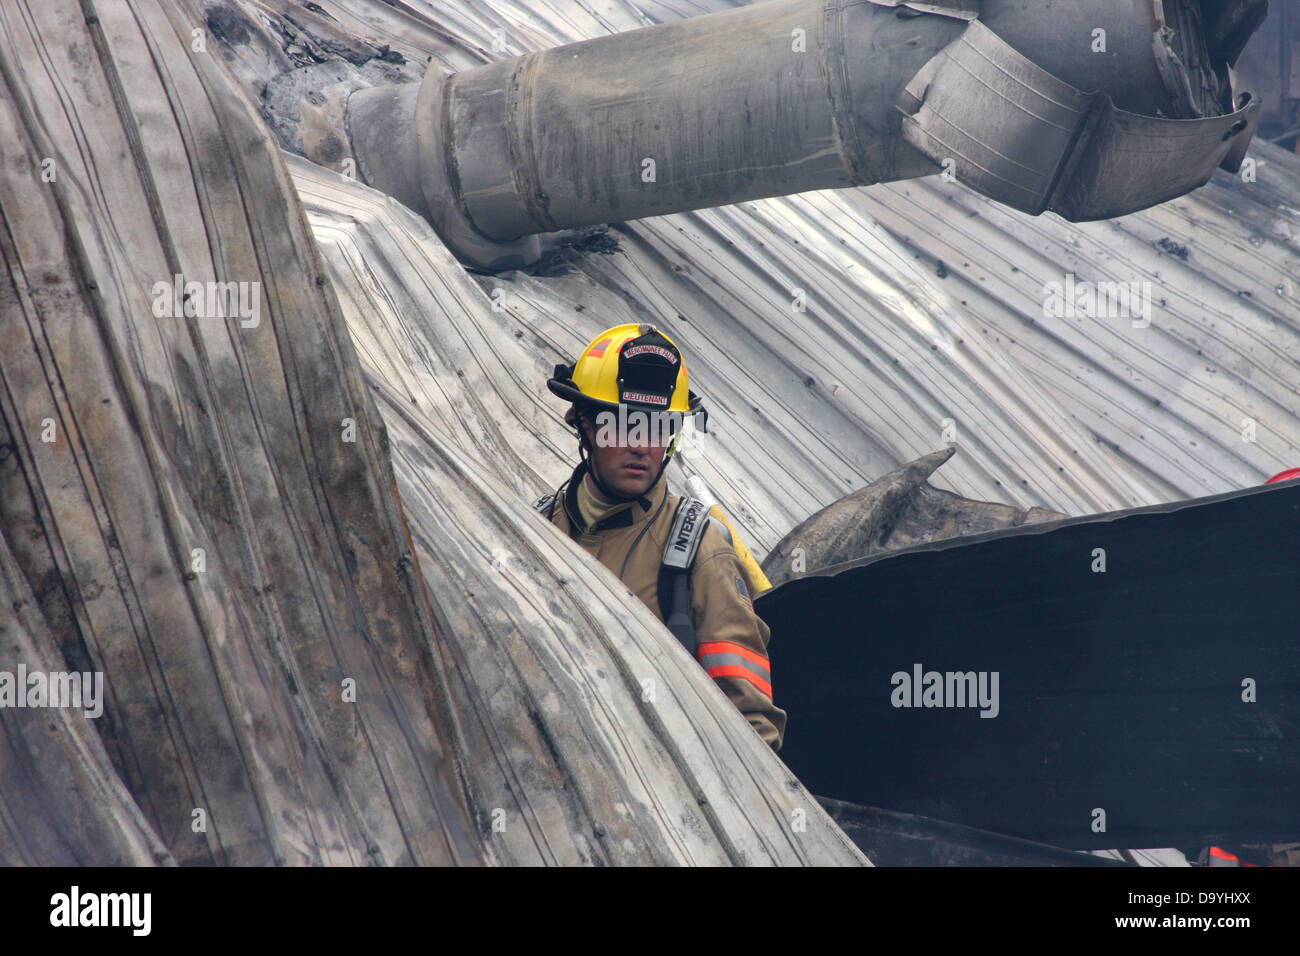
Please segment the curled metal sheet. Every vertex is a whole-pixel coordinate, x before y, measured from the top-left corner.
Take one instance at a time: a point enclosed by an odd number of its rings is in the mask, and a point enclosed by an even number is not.
[[[1035,216],[1049,209],[1074,222],[1106,219],[1146,208],[1185,194],[1207,183],[1217,167],[1238,171],[1259,119],[1259,105],[1250,101],[1228,115],[1182,120],[1143,116],[1118,109],[1105,92],[1083,93],[1043,70],[978,21],[972,21],[965,32],[910,81],[897,105],[904,116],[903,136],[964,183],[1009,206]]]
[[[1026,510],[991,502],[973,501],[933,487],[927,479],[953,455],[955,446],[928,454],[825,507],[796,526],[771,550],[761,567],[774,587],[805,573],[812,574],[819,569],[932,541],[1064,518],[1064,514],[1037,507]]]
[[[446,380],[423,373],[431,341],[404,327],[420,310],[404,304],[391,331],[404,352],[389,379],[368,377],[365,324],[403,285],[369,280],[383,260],[408,266],[427,250],[476,321],[494,314],[490,301],[427,231],[408,233],[410,213],[371,193],[371,202],[400,214],[387,254],[323,258],[279,151],[251,100],[211,50],[193,42],[190,7],[169,0],[19,2],[0,7],[0,145],[7,174],[0,183],[0,332],[0,592],[13,615],[0,618],[0,673],[99,675],[104,693],[82,712],[34,696],[0,710],[0,862],[38,864],[866,863],[657,619],[578,550],[501,492],[502,461],[462,452],[487,436],[462,430],[474,402],[456,368],[484,343],[437,342]],[[429,416],[412,411],[400,387],[417,380],[439,398]],[[486,422],[501,418],[497,405],[479,404]]]

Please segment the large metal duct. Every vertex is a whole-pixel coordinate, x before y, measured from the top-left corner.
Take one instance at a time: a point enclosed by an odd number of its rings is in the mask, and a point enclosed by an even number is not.
[[[539,234],[818,189],[865,185],[945,171],[991,197],[1034,215],[1050,209],[1074,221],[1112,217],[1153,205],[1202,186],[1217,167],[1238,168],[1257,122],[1258,107],[1233,91],[1229,67],[1267,10],[1266,0],[1084,0],[1055,4],[1032,0],[780,0],[572,44],[448,75],[433,66],[421,84],[360,90],[348,100],[347,128],[363,179],[426,214],[450,247],[467,263],[490,269],[522,265],[541,254]]]

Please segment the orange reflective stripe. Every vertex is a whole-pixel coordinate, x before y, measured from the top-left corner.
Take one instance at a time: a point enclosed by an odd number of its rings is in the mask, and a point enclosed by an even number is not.
[[[1212,845],[1209,849],[1209,856],[1235,862],[1240,862],[1238,857],[1226,851]]]
[[[770,673],[769,659],[737,643],[717,641],[700,644],[697,650],[697,660],[711,654],[736,654],[756,663],[766,672]]]
[[[772,689],[770,684],[742,665],[716,665],[706,668],[706,672],[711,678],[725,677],[740,678],[748,681],[770,699],[772,698]]]

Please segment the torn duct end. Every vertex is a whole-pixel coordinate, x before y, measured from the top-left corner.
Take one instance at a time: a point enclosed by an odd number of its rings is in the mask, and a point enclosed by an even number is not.
[[[1049,210],[1074,223],[1113,218],[1157,205],[1203,186],[1220,166],[1232,172],[1240,168],[1259,121],[1259,106],[1244,94],[1235,113],[1183,120],[1141,115],[1118,108],[1107,92],[1085,93],[1036,65],[981,21],[973,21],[958,39],[916,75],[898,101],[905,139],[934,162],[952,169],[959,181],[996,200],[1033,216]],[[1183,99],[1189,110],[1194,99]]]

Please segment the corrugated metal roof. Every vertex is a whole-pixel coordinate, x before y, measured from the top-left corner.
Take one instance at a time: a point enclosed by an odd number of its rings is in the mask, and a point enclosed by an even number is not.
[[[189,8],[169,0],[103,4],[91,18],[76,0],[0,4],[0,145],[7,174],[0,184],[4,268],[0,314],[0,598],[13,615],[0,621],[0,669],[103,674],[102,723],[67,709],[0,708],[0,861],[11,863],[861,863],[866,861],[649,610],[544,522],[501,480],[546,444],[503,416],[513,360],[532,374],[534,359],[490,339],[492,304],[419,220],[387,200],[331,176],[338,191],[314,240],[277,147],[212,47],[193,45]],[[239,71],[283,66],[251,24],[225,18],[220,36],[250,38]],[[215,282],[238,284],[239,315],[216,306]]]
[[[1280,150],[1256,143],[1256,183],[1220,173],[1210,187],[1171,203],[1112,222],[1083,224],[1018,214],[940,178],[774,199],[615,225],[618,253],[575,257],[567,277],[506,274],[475,279],[484,290],[501,289],[517,322],[550,347],[536,364],[540,378],[606,325],[635,320],[661,323],[684,346],[697,386],[711,406],[713,435],[681,453],[687,472],[698,472],[740,522],[759,556],[810,511],[954,437],[959,451],[935,482],[967,496],[1083,514],[1223,491],[1256,482],[1300,458],[1300,426],[1294,413],[1300,386],[1300,250],[1300,160]],[[545,46],[725,8],[725,3],[451,3],[369,10],[368,34],[399,49],[432,42],[435,59],[448,70]],[[1135,329],[1128,319],[1045,318],[1045,287],[1069,276],[1081,282],[1151,283],[1151,327]],[[504,406],[533,406],[533,377],[502,381]],[[323,6],[344,24],[367,4],[336,0]],[[529,492],[554,481],[562,467],[549,463]],[[568,458],[561,431],[552,427],[552,454]],[[493,30],[504,30],[505,51],[492,51]],[[1255,420],[1255,441],[1242,440],[1245,419]],[[804,311],[795,311],[796,289],[803,292]],[[410,11],[431,19],[413,27]]]
[[[853,849],[721,695],[710,693],[706,677],[632,594],[533,512],[528,503],[571,471],[575,442],[558,420],[557,405],[541,384],[560,354],[511,290],[503,308],[461,268],[423,219],[383,195],[286,153],[286,158],[389,434],[397,485],[423,576],[456,677],[451,694],[475,763],[466,771],[484,806],[508,807],[510,820],[521,820],[492,844],[500,859],[515,863],[611,861],[792,863],[854,860]],[[726,740],[727,752],[747,771],[714,773],[710,745],[728,725],[744,732]],[[773,823],[799,807],[816,823],[817,839],[788,838]],[[538,773],[549,746],[574,770],[560,779]],[[586,833],[615,826],[622,830],[619,840],[588,843]],[[579,767],[623,768],[592,775]],[[543,730],[520,717],[535,714]]]

